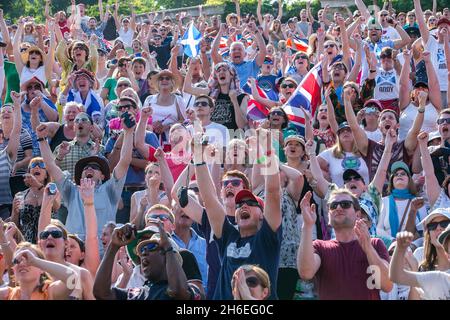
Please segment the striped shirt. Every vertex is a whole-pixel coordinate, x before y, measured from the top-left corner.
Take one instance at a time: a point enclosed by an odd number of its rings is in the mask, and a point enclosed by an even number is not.
[[[31,135],[28,132],[28,131],[23,128],[21,130],[20,139],[20,143],[18,147],[16,163],[22,161],[25,157],[25,151],[28,150],[32,150],[32,147],[33,148]],[[21,168],[17,168],[15,176],[20,176],[24,175],[27,171],[27,166],[25,166]],[[0,145],[0,150],[4,149],[7,147],[9,139],[5,139],[5,141],[1,144]]]
[[[12,160],[9,156],[6,148],[0,151],[0,205],[5,204],[11,204],[13,199],[11,193],[9,182],[9,179],[13,164]]]

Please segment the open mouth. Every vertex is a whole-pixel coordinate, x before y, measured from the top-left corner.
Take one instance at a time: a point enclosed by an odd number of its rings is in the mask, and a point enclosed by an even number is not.
[[[327,120],[327,116],[328,115],[324,114],[320,116],[320,119],[323,120]]]
[[[390,123],[389,125],[388,123],[386,126],[385,124],[385,129],[386,131],[390,129],[391,127]]]
[[[241,211],[240,216],[240,218],[241,222],[242,220],[246,220],[250,219],[250,213],[246,211]]]
[[[93,178],[93,174],[91,173],[87,173],[86,176],[86,178],[91,179]]]
[[[226,197],[228,198],[229,197],[233,197],[236,195],[230,190],[226,192]]]
[[[219,80],[225,81],[223,80],[226,80],[226,76],[221,76],[220,75]]]
[[[39,176],[42,174],[38,171],[36,171],[32,174],[35,176]]]
[[[50,242],[48,244],[47,242],[46,248],[48,249],[52,249],[56,247],[54,243]]]
[[[333,77],[340,77],[340,72],[334,72],[333,75]]]
[[[443,127],[442,132],[444,133],[448,133],[449,132],[449,128],[447,127]]]

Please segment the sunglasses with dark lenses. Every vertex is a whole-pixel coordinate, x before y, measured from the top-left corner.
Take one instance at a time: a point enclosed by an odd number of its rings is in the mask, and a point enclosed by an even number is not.
[[[194,103],[194,107],[198,107],[202,106],[200,107],[205,107],[209,106],[209,103],[204,101],[199,101]]]
[[[128,109],[126,110],[132,109],[130,108],[136,109],[136,106],[132,104],[126,104],[124,105],[120,105],[117,107],[119,110]]]
[[[143,255],[147,252],[151,252],[156,251],[159,247],[158,243],[157,243],[152,242],[142,246],[139,251],[140,256],[141,255]]]
[[[237,203],[236,204],[236,208],[238,209],[242,207],[243,207],[244,204],[246,204],[251,207],[260,207],[260,204],[255,200],[249,199],[247,200],[243,200]]]
[[[156,219],[154,220],[158,219],[162,221],[166,221],[170,219],[168,215],[160,214],[158,215],[152,215],[148,217],[151,219]]]
[[[338,205],[343,209],[349,209],[353,204],[353,202],[349,200],[343,200],[341,201],[335,201],[330,203],[329,206],[331,210],[333,210],[337,209]]]
[[[129,87],[129,84],[127,83],[121,83],[117,85],[118,89],[120,87]]]
[[[282,85],[281,83],[281,88],[285,89],[286,88],[294,88],[296,87],[295,84],[287,84],[283,83]]]
[[[165,81],[163,80],[170,81],[171,79],[171,77],[167,76],[161,76],[160,78],[159,76],[159,81]]]
[[[260,280],[257,277],[253,276],[249,276],[251,277],[246,278],[246,283],[249,288],[254,288],[261,284]]]
[[[45,163],[44,162],[36,161],[34,162],[32,162],[29,167],[31,168],[29,169],[32,169],[38,167],[42,169],[45,169],[46,167]]]
[[[51,235],[54,239],[62,238],[63,236],[63,232],[60,230],[53,230],[51,231],[42,231],[39,236],[40,239],[45,240]]]
[[[32,54],[36,54],[40,55],[41,53],[39,51],[35,50],[31,51],[28,53],[31,55]]]
[[[26,51],[29,49],[27,48],[21,48],[20,51],[21,53]]]
[[[96,163],[90,163],[86,165],[85,166],[83,170],[90,169],[88,168],[96,170],[101,171],[101,167]]]
[[[308,56],[304,55],[298,55],[295,59],[295,60],[304,59],[308,60]]]
[[[38,84],[33,85],[27,86],[27,90],[40,90],[41,88],[42,87]]]
[[[283,112],[278,110],[276,111],[274,111],[270,112],[270,115],[280,116],[284,116]]]
[[[77,118],[73,121],[76,123],[85,123],[90,122],[89,118],[85,117],[79,117],[81,118]]]
[[[227,180],[223,180],[223,186],[226,187],[231,183],[231,184],[233,187],[237,187],[241,185],[242,184],[242,180],[238,179],[231,179]]]
[[[439,125],[444,124],[450,124],[450,118],[440,118],[442,119],[438,119],[437,122]]]
[[[344,182],[346,183],[352,181],[352,180],[357,181],[361,181],[362,179],[361,177],[355,176],[350,176],[352,177],[348,177],[347,180],[346,178]]]
[[[446,221],[436,222],[432,222],[428,224],[427,225],[427,229],[430,230],[434,230],[439,226],[444,229],[450,224],[450,220],[444,220]]]
[[[388,14],[380,14],[381,18],[382,17],[388,16]]]
[[[330,48],[336,47],[336,45],[332,43],[325,45],[324,46],[325,49]]]
[[[124,63],[120,63],[119,62],[118,67],[124,67],[127,65]]]

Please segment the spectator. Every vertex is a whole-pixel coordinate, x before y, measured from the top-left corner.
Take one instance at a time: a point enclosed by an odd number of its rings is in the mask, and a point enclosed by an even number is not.
[[[234,272],[231,285],[233,293],[234,300],[263,300],[267,299],[270,295],[270,281],[269,276],[264,270],[257,266],[253,265],[243,265]]]

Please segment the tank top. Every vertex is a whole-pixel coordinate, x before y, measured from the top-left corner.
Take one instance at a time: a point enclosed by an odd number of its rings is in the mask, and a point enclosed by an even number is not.
[[[31,295],[30,300],[49,300],[49,294],[48,290],[49,286],[52,282],[51,280],[45,280],[42,290],[35,290]],[[13,287],[8,287],[9,292],[8,293],[6,301],[7,300],[20,300],[21,295],[21,291],[20,287],[16,287],[12,288]]]
[[[23,67],[20,78],[20,82],[21,86],[23,84],[34,77],[38,78],[41,81],[45,84],[47,83],[47,79],[45,74],[45,70],[44,66],[41,66],[36,69],[32,69],[26,66]]]
[[[399,77],[394,69],[387,71],[379,67],[375,80],[376,85],[374,91],[374,99],[381,100],[391,100],[399,98]]]
[[[66,141],[72,141],[72,140],[67,138],[64,134],[64,124],[61,124],[54,136],[51,140],[50,146],[52,153],[55,149],[55,148],[63,142]]]

